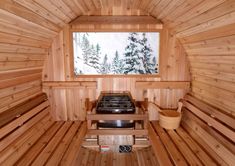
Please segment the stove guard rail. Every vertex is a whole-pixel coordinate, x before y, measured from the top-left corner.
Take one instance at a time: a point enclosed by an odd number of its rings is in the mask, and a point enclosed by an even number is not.
[[[135,114],[96,114],[95,111],[97,100],[92,101],[91,102],[89,98],[86,98],[85,104],[87,116],[86,117],[88,130],[87,135],[148,135],[148,131],[147,129],[149,120],[148,113],[148,99],[146,98],[142,101],[135,101],[135,106],[139,108],[139,112]],[[142,123],[142,129],[96,129],[92,129],[92,124],[98,121],[99,120],[128,120],[141,121]]]

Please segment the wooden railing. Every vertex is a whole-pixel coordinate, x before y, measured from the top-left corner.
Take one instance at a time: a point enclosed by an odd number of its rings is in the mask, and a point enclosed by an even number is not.
[[[83,88],[96,89],[97,85],[97,82],[95,81],[45,81],[42,84],[44,89],[45,88],[60,88],[64,89],[73,88]]]
[[[139,109],[140,110],[139,113],[133,114],[96,114],[94,109],[96,106],[97,101],[91,101],[87,98],[85,103],[87,114],[86,118],[87,122],[87,126],[88,130],[87,135],[148,135],[148,131],[147,129],[149,116],[148,118],[148,100],[146,99],[143,101],[139,101],[135,102],[135,104]],[[142,121],[142,129],[92,129],[92,123],[94,123],[98,121],[99,120],[127,120]]]
[[[184,89],[188,90],[190,87],[190,82],[188,81],[136,81],[135,86],[137,87],[135,88],[142,89]]]

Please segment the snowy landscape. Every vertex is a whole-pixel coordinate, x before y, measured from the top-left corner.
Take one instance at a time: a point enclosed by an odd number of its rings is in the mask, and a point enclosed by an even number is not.
[[[74,71],[76,75],[87,74],[85,75],[102,74],[154,74],[158,73],[159,42],[159,33],[137,33],[133,32],[127,33],[128,32],[120,33],[110,33],[92,32],[86,33],[74,32],[73,35],[74,61]]]

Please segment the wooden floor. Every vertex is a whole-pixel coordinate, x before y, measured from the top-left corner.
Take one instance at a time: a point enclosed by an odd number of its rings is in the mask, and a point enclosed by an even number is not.
[[[79,155],[77,156],[76,163],[77,165],[90,166],[157,166],[159,165],[156,159],[151,147],[147,148],[146,148],[134,151],[131,153],[122,153],[106,152],[102,153],[92,150],[84,148],[79,149]]]
[[[80,121],[72,122],[55,122],[49,117],[47,116],[37,123],[31,128],[26,131],[3,150],[0,153],[0,165],[8,166],[11,165],[19,165],[23,166],[32,165],[38,166],[43,165],[53,166],[58,165],[76,165],[74,161],[78,155],[78,151],[85,135],[86,131],[86,124]],[[4,141],[7,143],[11,137],[17,133],[13,132],[2,141],[0,143],[0,148],[4,147]],[[28,125],[29,121],[16,132],[21,131]]]
[[[10,165],[25,166],[32,165],[36,166],[43,165],[53,166],[60,165],[70,166],[77,165],[104,166],[120,165],[125,166],[125,165],[132,166],[154,166],[159,165],[151,148],[146,148],[132,152],[127,154],[120,153],[108,152],[101,153],[97,151],[88,148],[80,147],[83,141],[86,133],[87,123],[79,121],[73,122],[56,122],[52,121],[50,117],[46,116],[49,118],[44,118],[43,121],[39,121],[34,127],[26,131],[19,137],[3,150],[0,153],[0,165],[8,166]],[[0,147],[4,146],[1,141]],[[7,137],[11,137],[14,132]],[[31,130],[34,129],[34,132]]]
[[[51,121],[50,127],[42,129],[42,130],[46,131],[36,140],[34,135],[30,135],[30,130],[25,132],[21,137],[13,142],[10,147],[3,150],[0,154],[0,165],[15,165],[19,166],[36,165],[34,166],[43,165],[54,166],[58,165],[99,166],[126,166],[158,166],[160,162],[158,154],[154,155],[154,147],[161,151],[166,151],[168,159],[172,165],[225,165],[218,155],[210,152],[210,148],[204,149],[197,137],[193,138],[188,133],[182,126],[176,130],[165,130],[159,126],[158,121],[153,121],[149,124],[153,129],[155,134],[154,138],[158,139],[161,143],[163,150],[160,147],[153,144],[149,147],[135,150],[131,153],[99,152],[92,149],[81,147],[86,131],[86,123],[78,121],[76,122],[55,122]],[[40,132],[41,128],[38,128],[38,132]]]

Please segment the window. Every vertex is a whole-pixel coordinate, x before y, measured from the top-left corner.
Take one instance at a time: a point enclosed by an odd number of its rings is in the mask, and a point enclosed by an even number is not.
[[[82,32],[74,32],[73,35],[74,62],[74,71],[75,75],[100,75],[113,74],[111,75],[120,74],[155,74],[159,72],[159,32],[147,32],[149,33],[141,32],[119,32],[90,32],[86,33]]]

